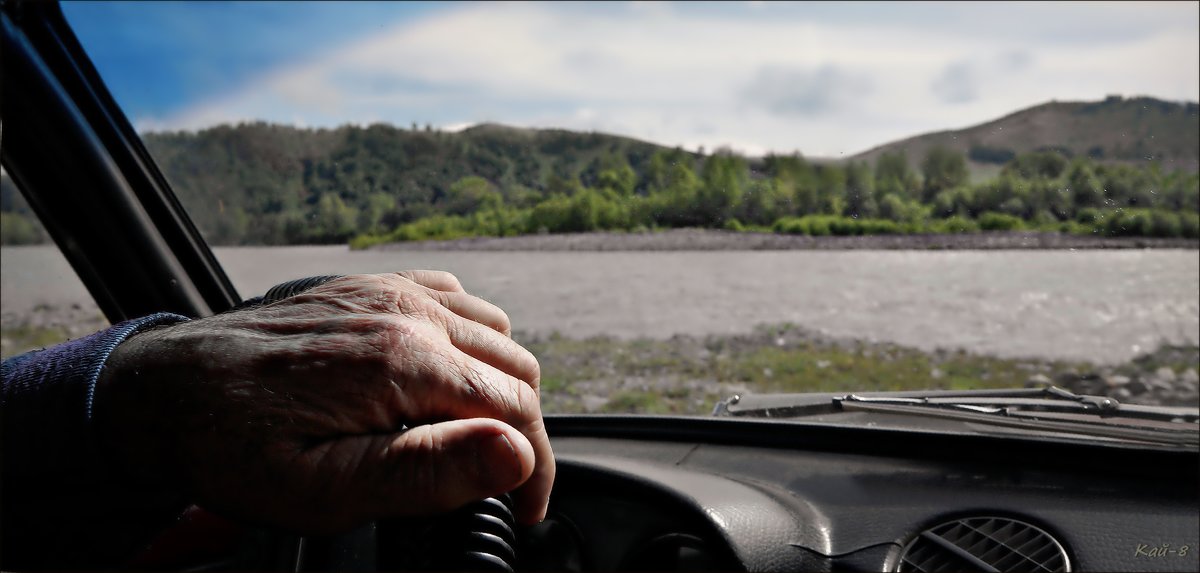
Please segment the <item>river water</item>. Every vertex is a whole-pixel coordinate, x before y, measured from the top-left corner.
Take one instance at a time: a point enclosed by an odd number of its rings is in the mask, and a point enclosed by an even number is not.
[[[341,246],[217,248],[216,253],[243,297],[260,294],[277,282],[302,276],[428,268],[456,273],[468,289],[506,309],[516,330],[583,337],[600,334],[626,337],[745,332],[757,325],[790,322],[834,336],[893,342],[925,349],[960,348],[1001,356],[1030,356],[1118,363],[1166,342],[1196,342],[1200,336],[1200,261],[1195,250],[1048,251],[719,251],[697,252],[352,252]],[[95,306],[54,247],[5,247],[2,262],[3,312],[6,324],[41,309]]]

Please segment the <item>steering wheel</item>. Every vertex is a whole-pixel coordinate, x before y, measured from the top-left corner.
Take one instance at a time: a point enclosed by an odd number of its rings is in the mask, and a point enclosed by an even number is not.
[[[324,536],[302,536],[281,530],[257,528],[228,520],[196,506],[189,507],[175,523],[124,565],[137,570],[168,570],[341,571],[483,571],[512,572],[517,566],[515,523],[506,495],[474,502],[447,514],[419,518],[391,519],[368,523],[341,534]]]
[[[295,564],[291,569],[297,571],[366,571],[389,570],[434,571],[495,571],[512,572],[517,565],[515,522],[506,496],[477,501],[445,515],[421,518],[393,519],[370,523],[340,535],[283,539],[279,541],[294,544]]]

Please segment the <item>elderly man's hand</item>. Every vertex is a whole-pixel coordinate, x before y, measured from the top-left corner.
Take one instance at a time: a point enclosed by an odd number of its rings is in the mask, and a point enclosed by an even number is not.
[[[94,414],[102,444],[131,473],[176,484],[199,504],[230,516],[310,532],[333,532],[370,519],[441,512],[516,488],[517,519],[530,524],[543,518],[556,468],[538,402],[539,366],[534,356],[509,338],[510,322],[502,310],[463,291],[457,279],[446,273],[418,271],[403,274],[346,276],[274,304],[193,321],[136,335],[118,347],[107,363],[97,388]]]

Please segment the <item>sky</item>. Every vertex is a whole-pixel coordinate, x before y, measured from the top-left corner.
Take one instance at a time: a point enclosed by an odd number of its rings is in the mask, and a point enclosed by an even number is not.
[[[749,155],[798,152],[817,157],[849,156],[887,142],[931,131],[968,127],[1047,101],[1099,100],[1109,95],[1146,95],[1174,101],[1200,101],[1200,2],[1150,3],[788,3],[766,2],[706,3],[133,2],[63,2],[63,11],[118,101],[140,130],[195,130],[219,124],[258,120],[313,127],[382,122],[406,127],[414,123],[453,130],[484,122],[614,133],[687,149],[728,147]]]

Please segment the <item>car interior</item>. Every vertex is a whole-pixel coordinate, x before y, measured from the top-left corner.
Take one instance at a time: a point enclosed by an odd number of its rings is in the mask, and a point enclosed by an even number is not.
[[[197,510],[126,565],[133,569],[170,570],[398,571],[405,570],[601,571],[1025,571],[1120,570],[1197,571],[1200,531],[1196,408],[1125,413],[1139,422],[1119,424],[1101,402],[1035,389],[1016,392],[945,392],[937,397],[957,405],[950,415],[927,417],[909,411],[930,401],[896,393],[726,397],[712,416],[547,415],[546,421],[559,469],[546,521],[534,527],[517,526],[503,499],[487,499],[446,516],[378,521],[337,536],[311,537],[235,524]],[[2,159],[5,168],[111,323],[163,310],[197,318],[226,311],[261,293],[238,293],[98,74],[55,2],[3,2],[3,30]],[[992,401],[1055,401],[1106,422],[1107,431],[1087,432],[1076,426],[1040,429],[992,423],[978,411]],[[274,294],[283,297],[306,287],[302,283]],[[1171,423],[1185,427],[1160,438]]]

